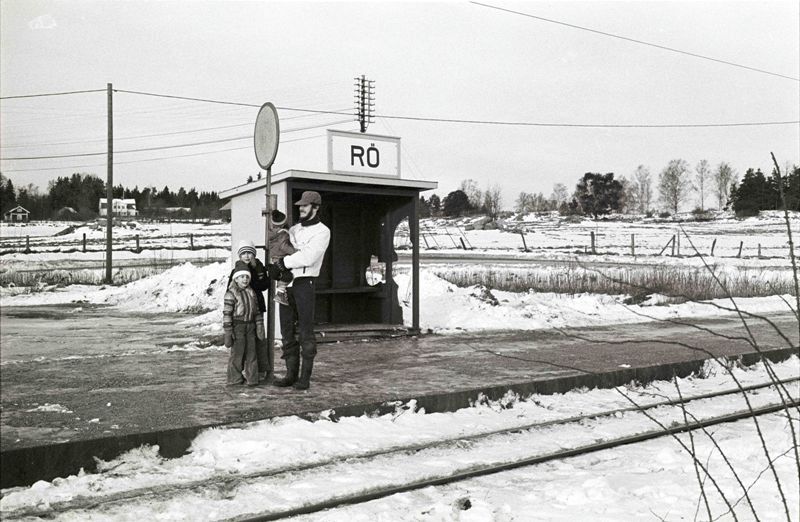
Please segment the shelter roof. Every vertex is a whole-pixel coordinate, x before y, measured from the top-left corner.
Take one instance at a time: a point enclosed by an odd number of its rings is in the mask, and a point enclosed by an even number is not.
[[[310,180],[315,181],[344,183],[358,185],[368,185],[380,187],[391,187],[415,189],[421,191],[436,189],[439,184],[434,181],[410,180],[388,177],[381,177],[321,172],[300,170],[288,170],[272,175],[272,185],[292,179],[297,180]],[[256,190],[264,190],[266,185],[266,177],[222,191],[219,195],[220,199],[232,198]]]

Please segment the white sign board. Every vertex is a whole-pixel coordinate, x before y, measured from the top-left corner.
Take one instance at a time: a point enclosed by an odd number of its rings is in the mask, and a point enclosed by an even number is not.
[[[328,169],[330,173],[345,174],[356,174],[370,176],[400,178],[400,138],[342,131],[328,130]]]

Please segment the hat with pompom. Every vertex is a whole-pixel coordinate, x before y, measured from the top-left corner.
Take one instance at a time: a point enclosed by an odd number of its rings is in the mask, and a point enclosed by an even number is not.
[[[239,242],[237,251],[237,255],[241,256],[243,253],[248,252],[255,256],[256,256],[256,250],[254,245],[252,241],[247,240],[243,240]]]
[[[244,275],[251,276],[251,274],[248,265],[242,261],[237,261],[234,266],[234,271],[232,277],[233,280],[240,276]]]

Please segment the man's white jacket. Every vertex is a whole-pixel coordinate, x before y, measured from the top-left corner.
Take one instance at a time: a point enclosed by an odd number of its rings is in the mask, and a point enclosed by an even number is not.
[[[285,266],[292,270],[294,277],[315,277],[319,275],[325,252],[329,244],[330,238],[330,229],[320,221],[310,226],[304,226],[299,223],[292,226],[289,230],[290,241],[297,251],[283,258]]]

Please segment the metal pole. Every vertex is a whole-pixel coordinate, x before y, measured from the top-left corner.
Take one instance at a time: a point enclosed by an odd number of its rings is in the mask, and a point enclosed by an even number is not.
[[[274,347],[275,333],[274,324],[275,308],[274,304],[275,286],[275,281],[270,280],[267,298],[266,338],[267,348],[267,355],[269,364],[274,374]],[[266,183],[265,187],[266,199],[265,212],[265,260],[268,264],[272,261],[270,258],[270,240],[272,203],[271,200],[271,167],[266,169]]]
[[[416,334],[419,330],[419,310],[420,306],[419,275],[420,249],[419,244],[419,197],[414,197],[412,212],[409,221],[409,230],[411,238],[412,248],[412,328]]]
[[[108,82],[107,87],[107,185],[106,195],[107,203],[106,207],[107,211],[106,258],[106,269],[105,280],[109,285],[112,281],[112,249],[113,199],[113,95],[112,84]]]

